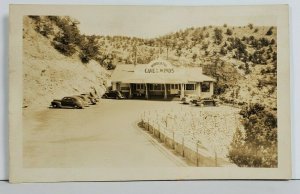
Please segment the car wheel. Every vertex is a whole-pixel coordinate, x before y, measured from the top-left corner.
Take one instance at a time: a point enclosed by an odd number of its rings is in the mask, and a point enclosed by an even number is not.
[[[119,98],[120,100],[119,96],[116,96],[117,101]]]
[[[53,109],[54,108],[58,108],[57,104],[52,104]]]
[[[107,99],[108,99],[108,97],[105,93],[102,97],[102,98]]]

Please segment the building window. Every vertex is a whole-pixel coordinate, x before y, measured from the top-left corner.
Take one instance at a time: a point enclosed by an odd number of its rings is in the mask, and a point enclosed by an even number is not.
[[[125,86],[120,88],[122,89],[120,90],[130,90],[130,88]]]
[[[172,84],[171,87],[171,89],[179,89],[179,84]]]
[[[210,92],[210,83],[208,82],[202,82],[201,85],[201,91],[204,92]]]
[[[149,90],[153,90],[153,85],[151,83],[149,86]]]
[[[162,90],[161,84],[153,84],[153,90],[158,90],[158,91]]]
[[[195,90],[195,84],[186,84],[186,90]]]
[[[136,89],[139,90],[144,89],[144,84],[136,84]]]

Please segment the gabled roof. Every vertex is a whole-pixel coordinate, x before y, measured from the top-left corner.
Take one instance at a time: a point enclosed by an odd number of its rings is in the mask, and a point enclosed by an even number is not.
[[[187,77],[188,81],[201,82],[206,81],[210,81],[215,82],[216,80],[208,76],[203,74],[202,72],[202,68],[200,67],[190,67],[186,68]]]
[[[128,65],[127,64],[121,65],[117,65],[116,69],[112,72],[111,80],[112,82],[135,83],[182,83],[195,82],[212,81],[216,80],[208,76],[202,74],[202,67],[177,67],[173,66],[169,63],[165,63],[165,61],[161,61],[155,60],[148,64]],[[164,68],[171,68],[175,71],[171,73],[160,73],[159,71],[155,73],[145,73],[145,69],[150,68],[155,68],[159,62],[164,63],[162,66]]]
[[[117,65],[113,72],[111,76],[111,81],[116,82],[122,82],[126,80],[132,76],[134,72],[134,65],[132,64],[119,64],[121,65]]]

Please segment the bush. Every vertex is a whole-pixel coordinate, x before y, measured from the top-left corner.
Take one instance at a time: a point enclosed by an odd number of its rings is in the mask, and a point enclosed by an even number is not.
[[[232,162],[241,167],[277,167],[278,163],[277,158],[277,119],[276,115],[273,111],[269,110],[264,106],[260,104],[256,103],[257,104],[251,104],[247,106],[244,106],[240,112],[242,118],[242,122],[244,126],[245,131],[244,135],[240,130],[237,129],[231,143],[228,157]]]
[[[273,28],[274,27],[270,27],[266,34],[267,35],[269,36],[273,34],[273,30],[272,32]]]
[[[39,16],[33,15],[29,15],[28,17],[36,21],[37,22],[41,20],[41,17]]]
[[[67,44],[63,44],[58,42],[53,41],[52,44],[56,50],[57,50],[61,53],[66,56],[71,56],[76,52],[75,45],[69,44],[65,45]]]
[[[249,23],[251,24],[248,24],[248,26],[252,31],[253,27],[253,24]]]
[[[230,36],[233,34],[232,30],[228,29],[227,29],[226,33],[229,37]]]
[[[217,28],[215,28],[214,31],[214,39],[215,43],[219,45],[222,41],[223,39],[222,30]]]
[[[54,34],[54,30],[52,26],[50,24],[39,22],[37,22],[37,24],[35,28],[36,31],[42,35],[46,37],[50,36],[48,35],[52,35]]]
[[[81,41],[80,42],[79,47],[81,50],[80,58],[83,63],[87,63],[92,59],[98,60],[97,59],[97,58],[99,54],[99,47],[96,40],[96,36],[85,36],[85,38],[80,38]]]

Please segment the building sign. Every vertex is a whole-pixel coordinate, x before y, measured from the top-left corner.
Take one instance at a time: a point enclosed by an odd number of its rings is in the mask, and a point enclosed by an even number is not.
[[[145,68],[145,73],[154,73],[152,74],[157,73],[173,73],[175,72],[173,68]]]
[[[168,63],[165,61],[155,61],[149,64],[149,65],[145,67],[144,72],[148,74],[153,74],[162,73],[171,74],[175,72],[175,71],[172,65]]]

